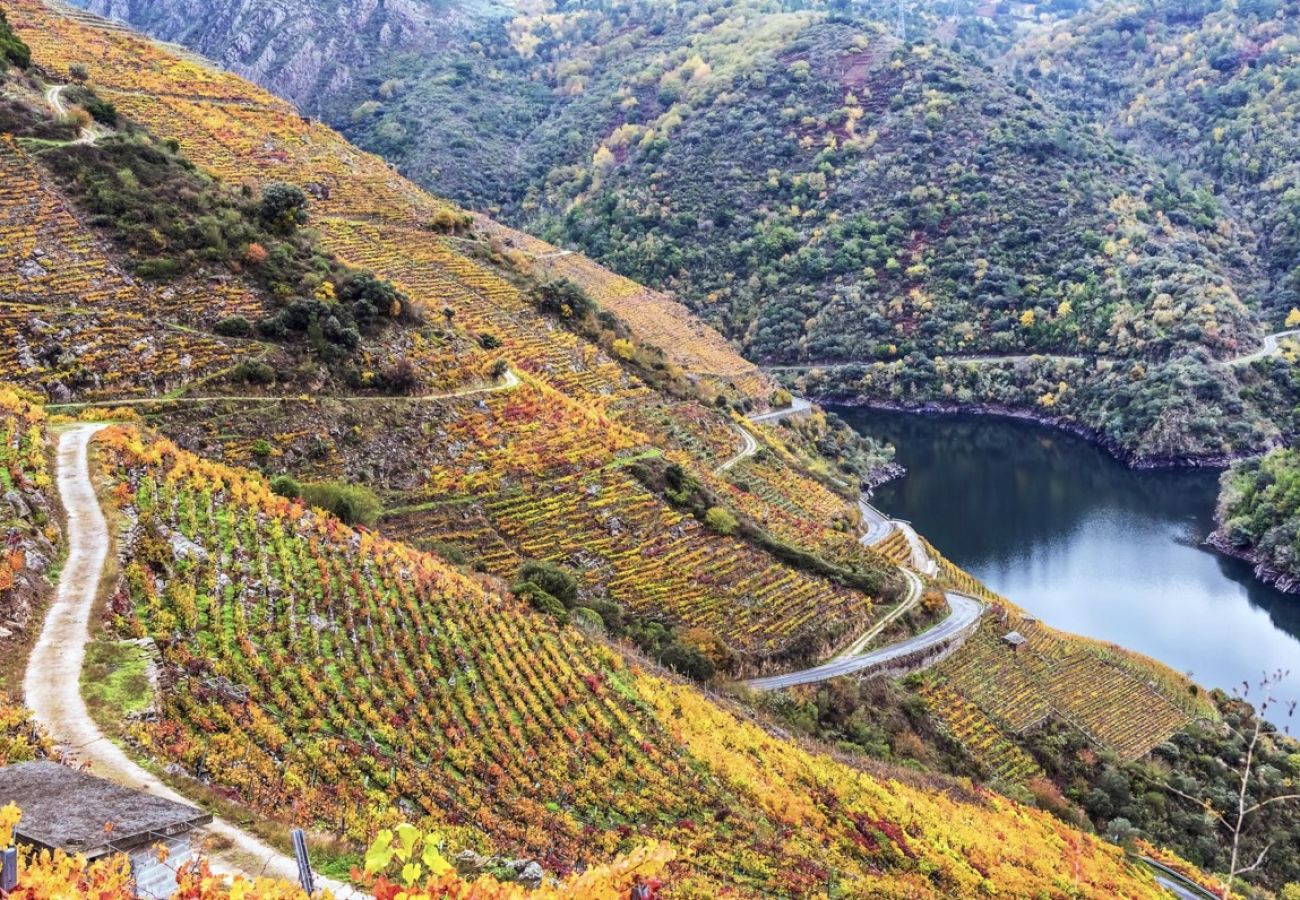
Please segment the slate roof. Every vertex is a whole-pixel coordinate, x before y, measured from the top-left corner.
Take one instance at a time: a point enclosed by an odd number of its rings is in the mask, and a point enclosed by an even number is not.
[[[17,830],[19,842],[84,854],[90,859],[116,851],[125,851],[209,823],[213,817],[201,810],[141,791],[129,789],[90,774],[48,761],[35,761],[0,767],[0,807],[13,801],[23,814]],[[111,830],[104,829],[111,822]]]

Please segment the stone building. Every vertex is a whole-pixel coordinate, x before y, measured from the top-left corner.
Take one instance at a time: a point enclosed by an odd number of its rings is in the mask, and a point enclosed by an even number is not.
[[[175,871],[193,858],[192,831],[213,819],[203,811],[140,791],[133,790],[57,763],[38,761],[0,767],[0,807],[13,801],[23,813],[17,832],[18,844],[39,849],[59,849],[94,860],[118,853],[129,856],[139,898],[168,898],[176,889]],[[159,861],[158,845],[168,848],[166,861]]]

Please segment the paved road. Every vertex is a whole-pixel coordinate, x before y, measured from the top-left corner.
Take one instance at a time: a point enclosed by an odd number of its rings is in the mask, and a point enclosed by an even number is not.
[[[932,629],[908,639],[866,654],[836,659],[821,665],[796,672],[751,680],[746,685],[756,690],[774,690],[823,681],[835,677],[853,674],[940,645],[975,622],[982,613],[983,607],[979,602],[963,594],[948,590],[946,595],[951,611],[948,617]]]
[[[112,399],[59,404],[47,404],[46,408],[52,410],[64,410],[91,407],[117,407],[188,404],[198,404],[227,401],[280,403],[307,400],[302,395],[289,396],[242,395],[210,395],[206,396],[179,396],[175,397]],[[350,396],[332,396],[326,399],[350,402],[432,402],[488,394],[512,389],[520,384],[520,379],[513,371],[507,370],[498,384],[485,387],[415,396],[362,395]]]
[[[790,406],[760,414],[749,416],[750,421],[757,423],[773,423],[785,418],[804,414],[811,410],[813,404],[804,398],[794,397]]]
[[[80,676],[89,634],[89,625],[110,543],[107,525],[90,478],[87,446],[102,424],[83,424],[62,434],[56,463],[58,490],[67,515],[69,554],[60,576],[57,593],[27,666],[24,683],[25,702],[47,731],[95,774],[131,788],[183,803],[192,803],[137,764],[103,734],[89,714],[80,692]],[[297,881],[297,862],[218,817],[208,828],[213,834],[227,842],[230,848],[212,855],[213,870],[225,874],[263,875]],[[318,876],[317,885],[329,889],[339,898],[362,896],[347,885]]]
[[[1300,336],[1300,329],[1292,329],[1270,334],[1264,337],[1262,346],[1258,349],[1249,353],[1241,355],[1227,362],[1231,365],[1247,364],[1270,355],[1276,354],[1279,350],[1279,343],[1282,339]]]
[[[760,445],[752,433],[741,425],[733,423],[732,427],[742,437],[743,445],[739,452],[715,468],[714,474],[721,475],[743,460],[757,453]],[[761,414],[749,416],[748,420],[755,423],[770,424],[785,418],[803,414],[811,410],[813,403],[802,398],[794,398],[791,406]]]
[[[866,529],[859,542],[868,547],[878,543],[888,537],[893,531],[895,526],[892,520],[869,503],[864,496],[859,496],[858,505],[862,513]]]
[[[1057,354],[979,354],[975,355],[941,355],[945,361],[990,364],[1026,361],[1036,359],[1045,359],[1063,362],[1081,363],[1085,360],[1084,356]],[[856,367],[864,368],[881,363],[888,365],[899,365],[903,360],[872,360],[790,364],[759,367],[766,372],[801,372],[815,369],[834,370]],[[1225,365],[1240,365],[1252,362],[1279,352],[1279,342],[1284,338],[1300,337],[1300,329],[1289,329],[1265,335],[1260,348],[1223,361]]]
[[[743,460],[757,453],[759,445],[755,437],[745,427],[732,422],[732,427],[741,437],[743,441],[742,450],[719,465],[714,471],[716,475],[722,475]]]
[[[47,103],[60,118],[67,118],[69,114],[61,96],[66,87],[65,85],[50,86],[46,91],[45,98]],[[92,127],[83,127],[80,132],[81,136],[75,143],[94,144],[98,137],[97,132]]]
[[[1189,880],[1179,872],[1156,860],[1145,856],[1139,856],[1139,860],[1153,870],[1157,882],[1180,900],[1220,900],[1216,895]]]

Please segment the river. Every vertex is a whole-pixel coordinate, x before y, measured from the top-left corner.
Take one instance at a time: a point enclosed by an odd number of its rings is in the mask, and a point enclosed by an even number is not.
[[[984,581],[988,586],[1056,627],[1110,641],[1154,657],[1208,686],[1230,690],[1249,680],[1252,694],[1265,671],[1292,670],[1279,692],[1286,700],[1300,698],[1300,596],[1283,594],[1256,581],[1246,563],[1224,557],[1201,544],[1213,526],[1218,471],[1205,470],[1131,470],[1088,441],[1043,426],[1002,417],[963,415],[927,416],[897,412],[836,408],[856,430],[893,443],[907,475],[876,490],[874,504],[894,517],[910,520],[943,554]],[[1288,724],[1281,709],[1269,715],[1279,726]]]

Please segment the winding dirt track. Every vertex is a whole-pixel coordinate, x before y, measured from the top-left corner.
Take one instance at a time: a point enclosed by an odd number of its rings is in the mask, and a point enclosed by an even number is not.
[[[74,427],[61,435],[56,465],[58,489],[67,517],[68,557],[59,581],[57,593],[27,667],[24,684],[25,701],[49,734],[81,761],[89,764],[93,773],[123,785],[182,803],[191,802],[134,762],[103,734],[90,716],[80,692],[80,678],[91,617],[110,544],[107,524],[94,490],[89,471],[89,442],[104,425],[88,424]],[[263,875],[297,881],[297,862],[223,819],[215,818],[208,830],[230,847],[210,857],[214,871],[228,874]],[[347,885],[317,875],[316,887],[327,888],[338,898],[362,896]]]
[[[67,118],[69,113],[62,100],[62,93],[66,86],[61,84],[47,88],[45,95],[46,101],[59,118]],[[92,127],[82,127],[79,138],[75,143],[94,145],[98,137],[97,132]]]

